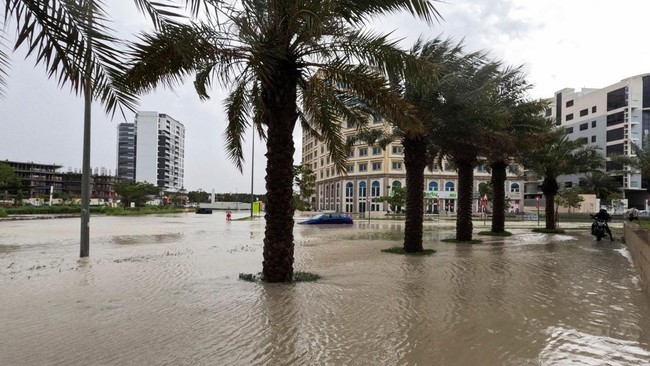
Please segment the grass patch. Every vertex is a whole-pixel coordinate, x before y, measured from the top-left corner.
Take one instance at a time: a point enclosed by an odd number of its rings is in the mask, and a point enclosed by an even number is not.
[[[293,273],[293,282],[313,282],[318,280],[322,277],[320,275],[307,272],[297,271]],[[244,273],[239,273],[239,279],[249,282],[263,282],[262,275],[261,273],[256,274]]]
[[[303,272],[299,271],[298,272],[294,272],[293,277],[293,282],[312,282],[316,281],[321,278],[321,276],[317,274],[307,272]]]
[[[111,216],[134,216],[156,214],[161,214],[180,213],[185,211],[181,208],[169,207],[161,208],[154,206],[147,206],[149,207],[135,208],[111,207],[102,207],[102,209],[98,212],[104,214]]]
[[[539,228],[535,228],[531,231],[538,233],[547,233],[558,234],[562,234],[566,233],[566,230],[558,228],[553,229]]]
[[[405,234],[401,231],[384,231],[382,232],[359,232],[349,236],[347,236],[343,239],[350,240],[383,240],[396,241],[403,240]]]
[[[382,252],[395,254],[408,255],[421,256],[430,255],[436,252],[436,250],[432,249],[425,249],[424,248],[422,252],[405,252],[403,247],[392,247],[390,248],[381,250]]]
[[[458,240],[454,238],[448,238],[446,239],[442,239],[441,241],[450,243],[465,244],[478,244],[482,243],[482,240],[475,239],[467,241],[464,241]]]
[[[259,281],[259,273],[258,276],[248,273],[240,273],[239,275],[239,279],[249,282],[256,282],[258,279]]]
[[[8,215],[5,210],[1,209],[0,210],[0,217],[7,217]]]
[[[499,232],[486,231],[482,231],[477,234],[479,235],[490,236],[507,237],[512,236],[512,233],[508,232],[509,231]]]

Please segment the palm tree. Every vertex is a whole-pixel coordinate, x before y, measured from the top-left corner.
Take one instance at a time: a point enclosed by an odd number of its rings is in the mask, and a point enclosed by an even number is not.
[[[49,77],[56,78],[61,87],[67,84],[76,95],[83,95],[85,100],[82,175],[82,191],[80,257],[89,256],[90,152],[91,120],[91,106],[93,99],[103,104],[107,114],[112,116],[118,109],[124,114],[124,108],[135,110],[135,95],[126,88],[121,79],[124,70],[118,45],[119,40],[113,36],[109,25],[103,0],[56,1],[34,0],[7,0],[4,9],[4,24],[13,21],[16,26],[16,38],[14,49],[25,47],[28,55],[34,55],[36,62],[45,66]],[[0,77],[6,73],[5,69],[8,65],[7,54],[0,53]],[[4,80],[0,78],[0,86]]]
[[[501,111],[495,114],[495,118],[490,136],[494,137],[485,154],[491,174],[491,185],[493,189],[493,210],[491,231],[495,233],[503,233],[505,229],[505,184],[508,166],[524,151],[528,150],[538,142],[540,133],[546,132],[548,124],[546,119],[541,114],[545,107],[546,103],[540,100],[528,100],[526,94],[532,85],[527,83],[523,73],[521,67],[510,67],[501,71],[499,77],[500,81],[494,95],[496,106]]]
[[[404,242],[403,247],[405,252],[422,252],[424,185],[424,169],[435,160],[438,154],[438,146],[432,143],[434,135],[438,134],[439,114],[443,104],[442,91],[446,88],[459,84],[464,65],[472,61],[479,54],[465,54],[461,42],[455,44],[448,38],[439,37],[427,42],[418,41],[411,49],[411,53],[422,59],[439,65],[440,69],[437,74],[437,78],[427,85],[423,86],[420,78],[405,80],[405,97],[417,107],[418,116],[426,125],[425,134],[401,132],[404,151],[404,162],[406,173],[406,190],[407,194],[406,203],[407,208],[405,222]]]
[[[601,171],[596,171],[592,172],[588,172],[579,178],[579,186],[584,194],[585,193],[595,194],[597,198],[599,198],[604,201],[610,196],[615,193],[620,193],[620,185],[614,178]]]
[[[569,140],[566,130],[562,128],[555,128],[549,132],[542,145],[531,149],[522,155],[521,161],[524,166],[536,174],[538,178],[543,179],[541,187],[545,200],[546,230],[556,230],[554,208],[555,196],[559,189],[557,178],[563,175],[577,174],[596,170],[604,166],[604,159],[595,145],[588,145],[587,140],[583,138],[574,140]]]
[[[638,171],[641,175],[643,181],[648,193],[650,193],[650,143],[644,143],[642,147],[633,142],[630,142],[632,152],[632,156],[618,155],[613,156],[609,159],[615,164],[624,164]],[[620,173],[625,174],[630,173],[629,171],[621,170]]]
[[[194,84],[200,97],[206,100],[214,77],[231,90],[226,102],[228,124],[225,135],[228,154],[240,171],[243,159],[242,142],[246,128],[253,126],[266,142],[267,151],[266,186],[267,190],[266,225],[264,243],[263,280],[270,282],[290,282],[293,276],[293,220],[292,187],[294,143],[292,134],[297,121],[327,144],[332,158],[340,172],[344,171],[347,149],[341,135],[340,120],[362,127],[367,121],[370,113],[380,114],[405,130],[419,129],[419,122],[408,111],[410,107],[389,85],[384,75],[399,76],[418,73],[424,78],[433,74],[425,65],[399,49],[396,42],[360,28],[371,17],[398,10],[405,10],[430,22],[439,16],[431,0],[351,1],[317,0],[243,0],[235,6],[207,1],[193,1],[204,6],[193,8],[193,15],[197,15],[198,9],[209,9],[190,23],[168,25],[151,34],[142,34],[140,42],[132,46],[131,53],[133,60],[128,77],[137,91],[146,92],[160,85],[173,87],[190,74],[196,73]]]

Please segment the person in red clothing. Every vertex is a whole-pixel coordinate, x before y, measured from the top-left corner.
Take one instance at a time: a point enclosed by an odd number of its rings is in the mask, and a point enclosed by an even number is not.
[[[231,213],[232,212],[228,211],[226,213],[226,219],[227,221],[231,221]]]

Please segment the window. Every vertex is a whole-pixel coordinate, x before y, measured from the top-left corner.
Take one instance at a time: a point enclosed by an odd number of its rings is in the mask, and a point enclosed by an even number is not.
[[[606,156],[608,157],[616,155],[622,155],[624,152],[624,144],[619,144],[606,146]]]
[[[373,181],[371,185],[371,196],[374,197],[379,197],[381,192],[380,185],[379,181]]]
[[[392,186],[393,189],[397,188],[401,188],[402,184],[401,182],[396,180],[397,181],[393,181]]]
[[[616,128],[618,129],[608,130],[607,133],[607,140],[605,140],[609,142],[612,141],[620,140],[624,139],[624,128]]]
[[[354,171],[354,165],[351,164],[347,166],[347,172],[349,173],[353,173]]]
[[[445,184],[445,191],[453,191],[455,190],[455,186],[453,182],[448,182],[446,183]]]
[[[392,152],[393,154],[397,154],[401,155],[403,152],[403,147],[401,146],[393,146],[392,148]]]
[[[510,192],[515,193],[521,192],[520,191],[520,187],[518,183],[512,183],[510,186]]]
[[[430,183],[429,181],[428,190],[431,191],[438,191],[438,185],[437,181],[431,181]]]
[[[611,92],[607,93],[607,111],[609,111],[623,107],[627,105],[627,91],[625,87],[618,89]]]
[[[591,142],[594,143],[596,142],[596,136],[594,135],[595,136],[591,136]]]
[[[574,101],[572,100],[570,100],[566,102],[566,107],[572,107],[574,105]]]
[[[373,171],[377,171],[381,170],[381,162],[373,162],[372,165],[372,169]]]
[[[596,106],[592,106],[592,110],[591,108],[592,113],[596,113],[597,111],[597,107]]]
[[[566,115],[566,121],[569,121],[573,119],[574,117],[574,116],[571,112],[571,114]]]
[[[373,122],[374,124],[378,124],[382,122],[382,119],[381,115],[374,115],[373,118]]]
[[[624,112],[620,111],[622,112],[615,113],[607,116],[607,127],[623,123],[624,121]]]
[[[392,162],[392,169],[395,170],[402,170],[402,163],[400,162]]]
[[[361,181],[360,183],[359,181],[359,198],[361,199],[365,199],[367,190],[366,189],[366,183],[365,181]]]
[[[453,170],[450,164],[449,163],[445,163],[444,166],[444,170],[447,171],[451,171]]]
[[[592,121],[591,126],[593,128],[595,128],[597,125],[597,121]]]
[[[367,171],[367,164],[365,163],[361,163],[358,165],[359,171],[359,172],[363,172]]]
[[[584,109],[580,111],[580,116],[583,117],[581,116],[586,116],[588,113],[588,109]]]
[[[588,123],[584,123],[580,125],[580,131],[582,131],[588,129],[589,126]]]
[[[477,168],[477,172],[485,172],[485,165],[483,164],[478,164],[476,170]]]
[[[348,153],[348,157],[354,157],[355,153],[354,155],[354,150],[353,148],[349,150]]]
[[[383,151],[381,147],[374,147],[372,148],[373,154],[374,155],[381,155]]]
[[[433,171],[437,171],[438,169],[438,164],[436,163],[434,163],[430,165],[430,169],[428,170]]]
[[[518,166],[517,164],[512,164],[508,166],[508,172],[514,174],[515,174],[519,171]]]
[[[566,128],[567,133],[569,134],[573,133],[573,127],[570,127]]]
[[[564,185],[565,188],[571,188],[573,183],[574,182],[572,182],[568,181],[570,182],[565,182]]]
[[[347,183],[346,184],[346,197],[352,197],[353,195],[353,183],[349,182]]]
[[[545,111],[545,117],[550,117],[552,114],[552,109],[550,108],[546,108]]]
[[[368,149],[366,148],[360,148],[359,151],[359,156],[367,156],[368,154]]]

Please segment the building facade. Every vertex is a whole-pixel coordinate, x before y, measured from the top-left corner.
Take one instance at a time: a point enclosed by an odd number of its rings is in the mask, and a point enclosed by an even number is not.
[[[346,174],[339,174],[330,158],[328,146],[305,131],[302,136],[302,164],[310,168],[316,174],[315,187],[315,194],[312,198],[312,208],[319,210],[330,210],[351,213],[364,213],[368,211],[379,213],[388,211],[388,205],[376,198],[390,195],[393,187],[405,187],[406,182],[403,149],[400,141],[389,143],[384,149],[378,144],[369,145],[365,142],[359,140],[350,148]],[[435,163],[432,169],[425,169],[425,183],[422,188],[425,192],[425,213],[455,213],[457,208],[457,198],[458,178],[455,169],[448,163],[443,161],[442,167]],[[508,171],[506,186],[506,195],[510,199],[512,211],[523,211],[523,190],[524,182],[515,173],[517,168],[513,165]],[[479,191],[479,185],[489,183],[490,177],[485,165],[479,164],[474,173],[474,210],[479,212],[481,205]],[[380,118],[374,118],[371,127],[389,132],[392,127],[385,121]],[[343,138],[353,137],[358,133],[354,127],[348,126],[343,129]]]
[[[121,123],[118,128],[118,146],[117,167],[118,177],[125,180],[152,183],[165,190],[172,191],[177,191],[183,187],[184,173],[184,153],[185,129],[183,124],[167,115],[156,112],[145,112],[137,112],[134,123]]]
[[[566,128],[571,140],[583,138],[590,144],[599,147],[606,158],[618,155],[633,156],[632,143],[640,147],[649,142],[648,137],[650,133],[650,74],[643,74],[624,79],[619,82],[601,89],[585,88],[579,91],[569,88],[557,91],[546,111],[546,116],[555,118],[555,124]],[[642,184],[641,174],[626,166],[607,160],[605,172],[614,177],[619,183],[630,205],[644,206],[647,198],[646,187]],[[565,187],[577,186],[579,179],[578,175],[560,177],[558,181]],[[537,193],[532,181],[526,189],[526,195]]]
[[[58,172],[62,165],[11,161],[6,160],[2,162],[10,166],[14,170],[21,181],[23,194],[24,198],[43,198],[47,197],[52,193],[55,195],[63,195],[67,196],[71,199],[77,199],[81,197],[81,188],[82,176],[81,172]],[[91,178],[91,198],[99,202],[111,202],[116,199],[115,188],[118,179],[104,168],[99,169],[95,168]]]

